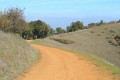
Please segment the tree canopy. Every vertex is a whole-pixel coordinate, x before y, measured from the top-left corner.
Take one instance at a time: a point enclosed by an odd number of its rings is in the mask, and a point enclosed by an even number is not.
[[[71,25],[66,28],[67,30],[67,32],[77,31],[78,30],[83,29],[83,25],[84,26],[82,22],[78,21],[74,22],[72,22]]]
[[[40,20],[36,20],[38,21],[31,21],[29,24],[29,25],[32,30],[33,36],[36,36],[38,38],[44,38],[48,36],[49,34],[50,36],[50,33],[51,29],[49,25],[44,22]]]
[[[24,11],[19,8],[11,8],[3,12],[1,12],[0,17],[0,29],[4,31],[15,33],[22,33],[22,32],[26,27],[27,29],[27,24],[25,20],[24,13],[23,14]]]
[[[57,34],[64,33],[66,33],[66,31],[60,27],[57,27],[56,30]]]
[[[11,8],[10,8],[4,11],[5,12],[0,12],[0,30],[7,32],[11,32],[16,34],[16,33],[23,37],[25,39],[30,39],[43,38],[47,37],[51,35],[59,34],[63,33],[76,31],[79,30],[86,29],[96,26],[98,26],[106,24],[102,19],[100,22],[94,23],[89,23],[88,26],[85,27],[81,21],[72,22],[69,26],[67,26],[66,30],[62,29],[62,27],[58,27],[55,29],[51,28],[48,24],[43,21],[39,20],[28,22],[26,22],[24,14],[24,10],[23,10],[19,8],[13,8],[15,7]],[[111,23],[115,23],[115,21],[111,21],[113,22],[108,22]],[[118,21],[116,22],[120,22],[120,20]]]

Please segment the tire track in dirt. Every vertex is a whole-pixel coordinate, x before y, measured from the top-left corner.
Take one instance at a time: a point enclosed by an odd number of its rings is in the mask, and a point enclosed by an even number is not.
[[[112,80],[112,77],[107,75],[108,74],[104,75],[103,74],[100,70],[100,69],[96,67],[93,63],[80,56],[79,57],[70,52],[65,51],[60,49],[48,47],[40,45],[33,44],[32,46],[36,48],[40,51],[41,55],[41,58],[39,62],[27,71],[22,75],[17,78],[16,80]]]

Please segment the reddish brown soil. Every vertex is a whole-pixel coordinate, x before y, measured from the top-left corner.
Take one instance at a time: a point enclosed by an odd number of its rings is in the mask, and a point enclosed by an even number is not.
[[[39,45],[37,45],[33,44],[35,45],[31,45],[36,48],[40,51],[41,55],[41,58],[39,62],[37,63],[39,64],[33,65],[33,67],[27,70],[24,74],[17,78],[17,80],[113,80],[111,76],[109,76],[103,72],[99,68],[95,66],[95,64],[90,61],[89,61],[84,58],[79,56],[79,57],[75,55],[72,53],[65,51],[64,51],[60,49],[53,48]]]

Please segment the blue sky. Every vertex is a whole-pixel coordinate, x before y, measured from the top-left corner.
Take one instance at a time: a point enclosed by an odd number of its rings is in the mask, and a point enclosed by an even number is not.
[[[85,25],[91,22],[97,22],[101,20],[108,21],[116,20],[120,19],[120,0],[0,0],[0,11],[3,11],[8,8],[12,7],[16,7],[25,8],[25,12],[26,20],[29,21],[35,20],[39,19],[44,21],[50,25],[50,26],[55,28],[56,27],[60,26],[64,28],[72,22],[75,21],[79,20],[83,22],[84,22]]]

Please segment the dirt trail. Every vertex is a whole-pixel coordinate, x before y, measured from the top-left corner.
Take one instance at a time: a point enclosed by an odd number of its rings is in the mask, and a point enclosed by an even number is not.
[[[34,41],[32,40],[25,40],[28,42]]]
[[[74,54],[69,52],[54,48],[38,45],[34,45],[36,44],[32,45],[34,47],[38,49],[41,53],[41,58],[38,64],[35,65],[26,72],[16,80],[112,80],[112,78],[110,76],[104,75],[103,74],[94,64],[82,57],[75,56]]]

